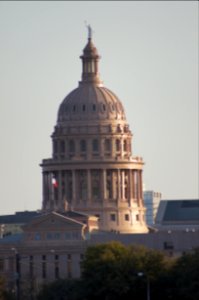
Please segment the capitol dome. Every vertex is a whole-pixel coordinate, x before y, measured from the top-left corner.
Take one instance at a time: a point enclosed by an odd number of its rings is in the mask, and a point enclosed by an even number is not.
[[[87,122],[90,120],[126,120],[125,114],[123,106],[117,96],[113,92],[108,89],[104,87],[95,85],[91,83],[83,85],[75,89],[70,93],[66,97],[61,104],[58,113],[58,124],[60,125],[65,122],[69,121],[82,120],[86,120]]]
[[[75,121],[86,120],[87,122],[95,120],[108,120],[106,121],[115,120],[126,120],[124,109],[122,104],[118,97],[114,93],[108,89],[104,87],[102,82],[100,79],[98,71],[98,62],[100,57],[96,48],[93,43],[91,38],[89,38],[88,42],[83,51],[83,55],[81,56],[83,68],[82,77],[82,81],[79,82],[79,87],[75,89],[67,95],[60,105],[58,112],[58,116],[57,121],[58,125],[63,125],[69,121]]]

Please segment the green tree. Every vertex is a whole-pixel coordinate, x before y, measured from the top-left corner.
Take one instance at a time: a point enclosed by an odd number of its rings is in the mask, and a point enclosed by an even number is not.
[[[174,297],[173,299],[186,300],[198,300],[199,298],[199,249],[196,249],[193,253],[189,253],[185,254],[178,258],[174,267],[171,275],[175,284],[174,287],[173,293]]]
[[[60,279],[45,285],[44,284],[36,298],[39,300],[78,300],[82,299],[80,297],[81,293],[80,288],[81,285],[79,280],[65,279]]]
[[[132,299],[133,296],[141,299],[145,296],[147,279],[149,279],[151,283],[151,287],[155,285],[159,277],[163,275],[166,271],[167,261],[162,253],[139,246],[134,246],[126,247],[118,242],[110,242],[112,243],[102,244],[95,246],[89,247],[86,253],[85,258],[82,264],[82,278],[85,294],[83,299],[104,299],[108,300],[120,298],[125,299]],[[142,272],[143,276],[139,278],[138,273]]]

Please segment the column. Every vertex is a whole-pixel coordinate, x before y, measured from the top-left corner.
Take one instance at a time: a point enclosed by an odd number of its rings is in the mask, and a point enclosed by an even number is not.
[[[76,175],[75,170],[72,170],[72,201],[73,205],[76,205]]]
[[[124,144],[123,146],[124,141],[123,137],[121,140],[120,138],[120,154],[122,159],[124,154],[123,148],[124,150]]]
[[[124,177],[125,173],[124,175],[124,170],[121,170],[121,197],[124,201],[125,197],[124,192],[125,194],[124,187]]]
[[[101,138],[99,141],[99,156],[103,158],[104,156],[104,139]]]
[[[111,157],[115,157],[115,140],[113,137],[111,140]]]
[[[121,191],[120,184],[121,186],[120,175],[120,169],[118,169],[117,172],[117,184],[118,182],[117,191],[117,197],[119,201],[121,198]]]
[[[137,190],[136,179],[136,170],[133,170],[133,175],[132,173],[133,177],[133,198],[136,199],[137,197],[137,193],[136,188]]]
[[[103,201],[106,200],[107,197],[106,192],[106,171],[104,168],[102,171],[101,178],[101,182],[102,196]]]
[[[117,189],[116,184],[116,171],[114,170],[112,170],[111,178],[112,180],[112,196],[113,194],[112,198],[115,199],[117,198],[117,192],[116,187]]]
[[[91,202],[92,195],[91,194],[91,171],[89,168],[87,171],[87,190],[88,202]]]
[[[61,171],[58,171],[57,175],[58,185],[58,196],[57,207],[58,209],[62,209],[63,207],[62,191],[62,182]]]
[[[143,206],[142,199],[143,199],[142,184],[142,170],[139,170],[139,203],[142,207]]]
[[[130,170],[129,171],[129,198],[132,199],[133,197],[133,179],[132,172],[134,171]]]

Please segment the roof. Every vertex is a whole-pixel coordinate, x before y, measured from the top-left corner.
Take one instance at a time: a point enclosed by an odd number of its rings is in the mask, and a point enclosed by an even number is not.
[[[157,214],[156,221],[157,224],[169,224],[167,223],[175,224],[173,223],[180,224],[184,224],[182,223],[189,224],[195,224],[199,223],[199,199],[186,199],[184,200],[161,200],[160,203]]]
[[[117,96],[113,92],[108,89],[104,87],[100,87],[92,84],[87,84],[79,87],[75,89],[67,95],[61,104],[59,108],[58,115],[58,124],[74,121],[79,121],[83,120],[87,122],[90,120],[93,122],[93,120],[126,120],[126,118],[123,105]]]
[[[13,243],[21,242],[22,241],[24,237],[24,233],[16,233],[18,234],[14,234],[8,235],[0,239],[0,244],[4,244]]]
[[[16,212],[15,214],[9,215],[4,215],[0,216],[0,224],[23,224],[28,222],[34,218],[35,217],[39,216],[43,214],[42,212],[34,211],[23,211],[21,212]]]

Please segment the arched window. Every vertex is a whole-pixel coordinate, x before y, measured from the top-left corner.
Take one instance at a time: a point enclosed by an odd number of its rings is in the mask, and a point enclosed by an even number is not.
[[[116,151],[120,151],[120,140],[118,138],[116,141]]]
[[[53,152],[56,153],[57,153],[58,149],[57,140],[54,140],[53,143]]]
[[[92,192],[92,196],[94,200],[100,199],[100,171],[98,170],[92,170],[91,173],[91,182]]]
[[[72,140],[70,140],[69,143],[69,152],[75,152],[75,142]]]
[[[81,140],[80,143],[80,150],[81,152],[85,152],[87,147],[86,148],[87,144],[86,146],[86,141],[85,140]]]
[[[99,144],[97,139],[94,139],[92,143],[92,150],[96,152],[99,151]]]
[[[60,143],[60,150],[63,154],[65,151],[65,141],[61,140]]]
[[[126,151],[127,151],[127,142],[128,141],[124,140],[123,145],[123,150]]]
[[[105,144],[105,151],[110,151],[111,149],[111,144],[109,139],[106,139],[105,142],[104,146]]]

